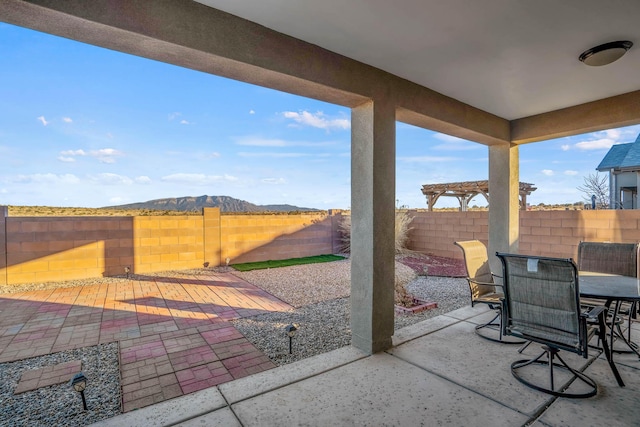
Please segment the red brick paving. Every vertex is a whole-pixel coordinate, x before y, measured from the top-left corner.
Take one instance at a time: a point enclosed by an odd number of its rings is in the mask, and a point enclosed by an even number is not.
[[[275,367],[273,363],[227,321],[264,312],[292,310],[290,306],[258,288],[230,274],[210,272],[212,274],[187,277],[147,277],[115,284],[103,284],[81,287],[0,295],[0,363],[119,340],[123,408],[125,412]],[[16,390],[27,391],[26,387],[43,387],[35,379],[36,373],[27,373],[23,384]],[[67,382],[73,374],[66,371],[55,380],[68,376]],[[79,371],[78,360],[71,367]]]

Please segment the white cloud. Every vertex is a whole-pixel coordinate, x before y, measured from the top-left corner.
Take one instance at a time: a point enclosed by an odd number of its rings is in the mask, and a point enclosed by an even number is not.
[[[545,169],[541,171],[542,174],[546,176],[552,176],[554,175],[554,171],[553,170]]]
[[[142,184],[147,185],[152,183],[152,179],[147,176],[139,176],[135,178],[134,177],[134,181],[139,184]]]
[[[443,150],[451,151],[465,151],[478,149],[484,147],[483,145],[467,141],[460,139],[455,140],[451,140],[443,144],[440,144],[433,147],[434,151],[435,150],[445,151]]]
[[[186,173],[178,173],[176,174],[168,175],[161,178],[162,181],[183,184],[204,185],[208,185],[213,183],[228,182],[233,182],[238,181],[238,178],[227,174],[221,176],[219,175],[192,174]]]
[[[596,139],[579,142],[575,144],[575,147],[582,150],[592,150],[609,149],[613,145],[622,142],[623,139],[627,138],[627,134],[618,129],[611,129],[591,134]]]
[[[105,149],[93,150],[88,153],[93,157],[98,159],[101,163],[105,163],[110,164],[115,163],[116,157],[124,155],[121,151],[115,149],[109,148],[103,148]]]
[[[23,175],[19,175],[14,178],[9,179],[10,182],[25,184],[30,184],[34,183],[41,184],[75,184],[81,181],[73,174],[62,174],[58,175],[50,173],[46,174],[39,174]]]
[[[604,131],[604,132],[608,139],[619,140],[622,135],[621,131],[618,129],[611,129]]]
[[[566,144],[565,144],[561,146],[561,150],[564,151],[568,151],[570,149],[570,145]]]
[[[575,144],[575,147],[582,150],[592,150],[609,149],[613,145],[614,145],[616,141],[606,138],[602,138],[604,139],[600,139],[589,141],[583,141]]]
[[[71,163],[76,161],[74,157],[70,157],[58,156],[57,159],[58,160],[62,162]]]
[[[110,185],[130,185],[134,182],[132,179],[126,176],[121,175],[112,173],[101,173],[94,175],[89,175],[90,180],[97,184]]]
[[[454,157],[447,157],[425,156],[409,156],[407,157],[397,157],[397,160],[410,163],[423,163],[442,162],[446,162],[457,161],[461,159]]]
[[[271,184],[284,184],[286,183],[285,179],[281,178],[264,178],[266,179],[262,179],[263,184],[264,183]]]
[[[44,116],[41,116],[37,117],[37,119],[38,120],[45,126],[46,126],[51,122],[46,121],[45,117]]]
[[[283,113],[284,117],[292,120],[299,124],[327,130],[334,129],[341,129],[345,130],[350,129],[351,124],[350,120],[341,118],[331,119],[326,118],[323,112],[317,112],[314,114],[307,111],[295,112],[288,111]]]
[[[293,152],[285,153],[259,152],[261,153],[255,152],[237,152],[238,156],[243,157],[260,157],[283,158],[292,158],[307,157],[311,155],[307,153],[297,153]]]
[[[119,155],[123,154],[119,151],[115,149],[109,148],[105,148],[103,149],[95,150],[91,152],[91,155],[98,156],[107,156]]]
[[[267,139],[247,137],[240,139],[236,142],[237,145],[248,146],[271,147],[283,147],[287,146],[287,142],[283,140],[277,139]]]
[[[180,116],[181,116],[181,113],[179,112],[168,113],[168,120],[171,121],[175,119]]]
[[[461,138],[446,134],[442,133],[434,133],[434,138],[449,142],[449,141],[453,142],[466,141],[462,139]]]
[[[249,112],[250,115],[254,115],[255,113],[255,112],[252,108]]]
[[[270,139],[258,137],[247,136],[247,137],[238,138],[235,143],[242,146],[271,147],[316,147],[333,146],[338,143],[335,141],[322,141],[318,142],[300,141],[288,141],[280,139]]]
[[[565,170],[564,173],[565,175],[572,176],[578,175],[579,172],[574,170]]]
[[[180,124],[184,125],[188,125],[192,124],[188,121],[183,119],[183,120],[180,121]]]
[[[63,120],[66,123],[71,123],[74,121],[71,118],[67,117],[63,117],[62,121]]]
[[[68,150],[62,151],[61,150],[60,155],[65,156],[86,156],[87,154],[84,150],[80,149],[76,150]]]

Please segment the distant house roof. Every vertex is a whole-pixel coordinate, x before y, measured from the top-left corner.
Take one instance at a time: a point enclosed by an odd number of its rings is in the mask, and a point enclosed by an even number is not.
[[[640,135],[638,135],[636,141],[632,143],[621,144],[613,145],[600,163],[596,169],[599,171],[608,171],[612,169],[640,170]]]

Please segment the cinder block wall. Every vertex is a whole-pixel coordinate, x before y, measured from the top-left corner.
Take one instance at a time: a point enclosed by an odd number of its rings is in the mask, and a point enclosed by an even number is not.
[[[407,245],[409,249],[424,253],[451,258],[462,258],[462,252],[453,242],[463,240],[479,240],[487,244],[488,240],[488,212],[478,212],[474,211],[462,212],[424,212],[408,211],[413,218],[410,224],[409,238]]]
[[[7,240],[6,231],[6,218],[8,214],[8,207],[4,206],[0,206],[0,285],[6,285],[8,280],[6,267],[7,265],[7,259],[6,244]]]
[[[559,211],[520,211],[520,229],[519,252],[523,254],[557,257],[568,257],[577,258],[577,246],[580,241],[640,242],[640,210],[563,210]],[[488,244],[488,212],[411,212],[413,220],[411,224],[408,247],[413,250],[435,255],[462,259],[462,252],[453,243],[458,240],[469,240],[476,239]]]
[[[221,216],[219,208],[204,208],[203,211],[203,229],[204,243],[204,255],[203,266],[206,262],[208,266],[216,266],[221,265]]]
[[[169,216],[165,217],[157,216],[134,217],[133,226],[133,273],[145,273],[166,270],[177,270],[203,267],[204,259],[204,216]],[[115,273],[123,274],[121,269]],[[126,252],[123,247],[122,253]]]
[[[524,254],[577,258],[577,246],[580,241],[606,241],[628,243],[640,241],[640,210],[578,210],[576,211],[537,211],[521,212],[520,223],[520,252]]]
[[[230,264],[268,260],[284,259],[333,253],[332,223],[330,218],[324,213],[304,213],[295,215],[221,215],[221,264],[225,263],[226,258],[230,259]]]
[[[61,280],[67,280],[123,273],[123,269],[116,267],[133,264],[132,218],[128,217],[6,217],[6,232],[7,264],[4,272],[7,278],[7,284]]]
[[[224,264],[227,257],[234,263],[300,257],[330,253],[334,253],[334,220],[323,213],[306,213],[295,215],[221,215],[218,208],[205,208],[201,216],[84,217],[6,217],[7,207],[0,207],[0,273],[0,284],[39,282],[119,275],[124,274],[127,267],[131,273],[141,274],[166,270],[179,270]]]
[[[123,274],[128,266],[133,274],[202,267],[206,262],[210,267],[224,264],[227,257],[234,263],[300,257],[338,252],[340,241],[338,226],[344,215],[336,210],[329,215],[322,213],[306,213],[294,215],[221,215],[218,208],[206,208],[201,216],[111,217],[7,217],[7,207],[0,206],[0,284],[7,284],[88,278]],[[591,211],[535,211],[520,212],[520,253],[562,257],[576,257],[580,240],[626,242],[640,242],[640,210],[595,210]],[[453,243],[458,240],[478,239],[486,244],[488,237],[488,212],[409,212],[413,217],[408,244],[409,249],[445,257],[462,258],[462,253]]]

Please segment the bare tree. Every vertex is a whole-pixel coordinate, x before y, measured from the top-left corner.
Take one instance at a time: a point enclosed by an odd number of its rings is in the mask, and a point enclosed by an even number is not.
[[[609,191],[608,176],[606,175],[601,176],[597,171],[595,174],[590,174],[586,177],[584,177],[584,184],[576,188],[587,196],[584,198],[590,203],[592,199],[592,196],[595,196],[596,206],[605,209],[609,207]]]

